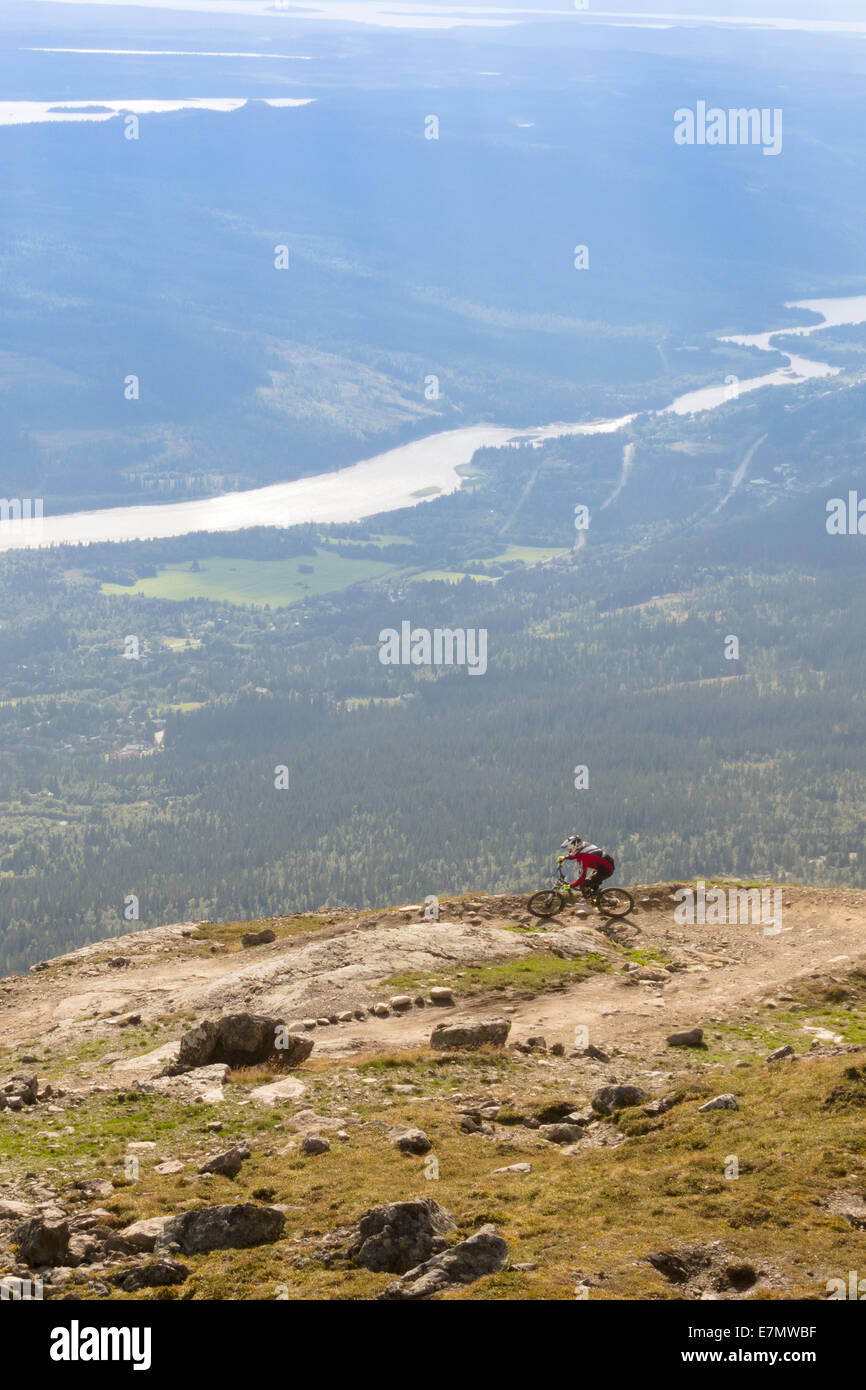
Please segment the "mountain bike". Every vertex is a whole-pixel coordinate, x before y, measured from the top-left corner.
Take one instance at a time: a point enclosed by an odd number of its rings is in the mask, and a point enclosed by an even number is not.
[[[591,904],[606,918],[623,918],[633,910],[634,902],[632,895],[622,888],[608,888],[601,886],[595,890],[575,890],[564,876],[560,867],[552,888],[539,891],[531,896],[527,904],[527,910],[533,915],[540,918],[551,918],[559,914],[569,904]]]

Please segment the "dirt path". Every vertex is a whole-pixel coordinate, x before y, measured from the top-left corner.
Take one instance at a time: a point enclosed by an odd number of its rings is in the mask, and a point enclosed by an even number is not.
[[[431,1028],[445,1017],[473,1017],[504,1013],[512,1019],[512,1042],[541,1032],[548,1042],[573,1046],[576,1028],[586,1028],[593,1043],[652,1053],[672,1030],[744,1017],[762,1002],[777,1001],[799,980],[814,973],[843,975],[866,960],[866,891],[789,888],[782,892],[782,931],[768,936],[759,924],[677,925],[670,884],[635,889],[641,933],[635,944],[649,954],[664,952],[673,973],[648,960],[661,979],[635,982],[623,968],[630,958],[615,950],[594,927],[598,919],[566,914],[549,933],[520,932],[520,898],[479,897],[444,905],[443,921],[424,922],[417,908],[397,908],[378,915],[340,914],[321,931],[240,952],[208,954],[192,924],[176,924],[97,944],[50,963],[47,969],[0,982],[0,1045],[21,1053],[40,1044],[69,1048],[116,1028],[120,1041],[123,1018],[139,1014],[143,1025],[176,1017],[179,1036],[182,1018],[250,1008],[295,1020],[368,1006],[396,991],[378,983],[397,971],[416,971],[432,979],[454,980],[463,968],[549,950],[568,959],[590,950],[606,956],[609,970],[581,981],[531,994],[513,987],[456,999],[455,1009],[417,1008],[315,1030],[316,1054],[347,1055],[360,1049],[422,1046],[429,1040]]]

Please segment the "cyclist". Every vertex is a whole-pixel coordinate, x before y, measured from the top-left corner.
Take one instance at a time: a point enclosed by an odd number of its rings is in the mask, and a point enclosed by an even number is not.
[[[561,853],[557,861],[561,866],[564,861],[573,861],[580,866],[581,872],[578,878],[571,883],[571,888],[580,888],[585,899],[589,900],[595,893],[603,882],[614,873],[615,865],[613,857],[605,852],[597,845],[572,834],[560,845]]]

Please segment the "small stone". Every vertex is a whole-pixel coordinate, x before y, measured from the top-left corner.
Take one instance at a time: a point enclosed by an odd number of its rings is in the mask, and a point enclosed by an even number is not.
[[[795,1049],[790,1045],[784,1045],[772,1052],[766,1059],[768,1063],[784,1060],[795,1056]]]
[[[408,995],[403,994],[392,996],[389,1001],[389,1008],[399,1011],[407,1009],[412,1006],[412,998]]]
[[[453,1005],[454,1001],[452,989],[445,987],[433,987],[430,991],[430,999],[433,1004],[442,1006]]]
[[[493,1175],[498,1175],[514,1173],[521,1174],[527,1174],[532,1172],[532,1165],[528,1162],[519,1162],[514,1164],[501,1167],[493,1171]]]

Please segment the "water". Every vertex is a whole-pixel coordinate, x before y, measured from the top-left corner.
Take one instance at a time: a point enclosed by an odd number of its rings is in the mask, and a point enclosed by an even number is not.
[[[0,550],[95,542],[143,540],[182,535],[197,531],[233,531],[256,526],[289,526],[304,523],[344,523],[419,504],[425,499],[416,494],[435,487],[439,496],[456,491],[462,482],[458,469],[468,464],[478,449],[524,441],[538,443],[560,436],[617,433],[638,417],[634,414],[576,424],[560,423],[521,429],[483,424],[432,434],[337,471],[208,499],[72,513],[26,522],[0,521]],[[841,369],[787,353],[788,365],[745,381],[730,377],[725,383],[684,394],[653,414],[683,416],[716,409],[742,393],[770,386],[793,386],[838,374]],[[866,296],[798,301],[785,306],[821,314],[821,322],[719,339],[764,351],[779,351],[773,340],[782,335],[808,336],[822,329],[866,322]]]

